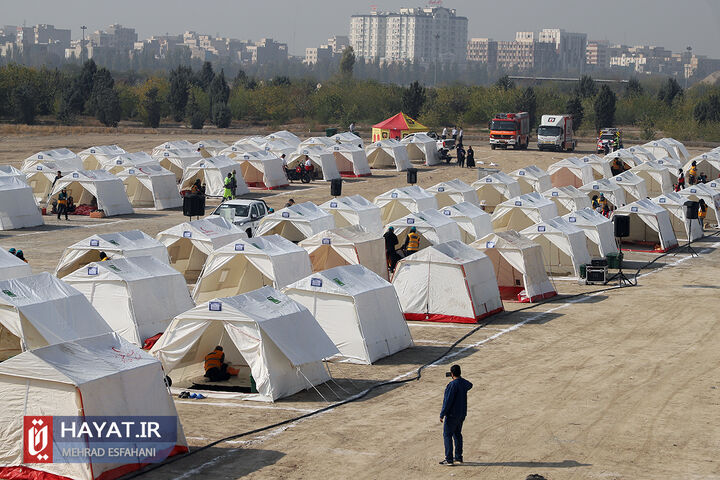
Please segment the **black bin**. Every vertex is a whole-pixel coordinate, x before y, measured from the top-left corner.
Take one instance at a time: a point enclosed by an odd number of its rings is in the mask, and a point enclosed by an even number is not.
[[[202,195],[185,195],[183,198],[183,215],[186,216],[191,217],[195,216],[199,217],[205,215],[205,197]]]

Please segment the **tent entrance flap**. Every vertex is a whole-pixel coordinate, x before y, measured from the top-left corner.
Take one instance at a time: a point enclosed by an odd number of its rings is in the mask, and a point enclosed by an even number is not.
[[[267,277],[244,256],[236,255],[232,260],[210,274],[204,277],[199,281],[195,299],[196,303],[208,301],[214,298],[230,297],[249,292],[260,288],[264,286],[273,286],[273,280]]]
[[[100,261],[100,250],[93,249],[84,251],[80,256],[75,259],[70,263],[59,270],[57,274],[57,278],[61,278],[80,268],[85,266],[90,263]]]
[[[197,280],[204,264],[208,256],[196,247],[189,238],[181,238],[168,248],[170,260],[170,265],[177,270],[181,272],[185,276],[186,280],[192,283]]]

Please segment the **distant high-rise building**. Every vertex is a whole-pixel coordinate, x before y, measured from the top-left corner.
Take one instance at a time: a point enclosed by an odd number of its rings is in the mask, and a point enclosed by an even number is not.
[[[586,64],[594,68],[601,69],[605,69],[609,68],[610,64],[609,46],[607,42],[593,41],[589,41],[586,47]]]
[[[472,62],[487,64],[488,68],[493,69],[497,67],[498,42],[487,38],[472,38],[468,43],[467,61]]]
[[[379,61],[385,63],[406,61],[427,63],[436,61],[462,63],[467,59],[467,42],[468,18],[457,15],[455,10],[442,7],[402,8],[399,13],[387,12],[373,12],[369,14],[351,16],[350,35],[350,43],[357,56],[369,61]]]
[[[564,71],[571,70],[582,70],[586,62],[587,34],[567,32],[558,28],[553,29],[543,29],[539,34],[538,41],[542,43],[549,43],[554,44],[558,55],[558,68]]]
[[[337,36],[337,35],[328,39],[327,43],[317,47],[306,48],[304,63],[310,65],[320,62],[328,61],[338,55],[341,55],[345,49],[349,46],[349,38],[346,36]]]
[[[497,64],[499,68],[510,70],[516,69],[523,71],[531,70],[540,71],[548,71],[557,69],[557,54],[554,45],[547,43],[538,42],[531,40],[528,34],[533,32],[517,32],[516,41],[507,42],[499,41],[497,47]]]
[[[288,51],[287,44],[276,42],[270,38],[264,38],[257,42],[247,46],[246,49],[249,55],[250,62],[254,64],[281,63],[288,60]]]

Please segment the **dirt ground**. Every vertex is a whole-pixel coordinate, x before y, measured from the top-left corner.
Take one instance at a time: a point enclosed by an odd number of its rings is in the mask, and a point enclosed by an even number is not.
[[[720,328],[717,304],[720,266],[720,237],[707,237],[695,246],[701,256],[693,258],[686,253],[665,256],[650,268],[643,269],[637,287],[620,289],[586,286],[562,279],[555,282],[561,295],[553,302],[526,309],[526,305],[505,303],[506,313],[496,316],[459,344],[445,360],[424,370],[421,380],[379,389],[357,401],[307,419],[219,445],[145,474],[146,479],[197,478],[452,478],[523,479],[530,473],[540,473],[550,480],[586,478],[621,479],[720,479],[717,450],[720,440],[720,376],[718,372]],[[419,366],[436,360],[454,342],[477,326],[410,323],[415,346],[370,366],[333,363],[329,365],[336,382],[270,404],[227,399],[175,400],[186,435],[192,447],[311,412],[357,393],[382,380],[410,378]],[[22,248],[35,272],[52,271],[64,247],[93,233],[140,229],[152,235],[183,220],[180,211],[160,212],[139,209],[135,215],[97,220],[72,218],[68,222],[45,216],[45,227],[0,233],[0,248]],[[464,427],[466,464],[450,468],[437,465],[443,453],[439,414],[446,379],[444,374],[450,363],[459,363],[474,387],[469,394],[469,414]],[[65,146],[77,151],[92,145],[116,143],[130,151],[149,150],[172,136],[91,134],[71,137],[19,135],[0,139],[0,162],[19,166],[24,158],[40,150]],[[476,149],[476,158],[509,171],[532,164],[545,167],[568,154],[492,151],[484,145]],[[404,174],[382,171],[367,179],[345,181],[342,194],[361,194],[370,199],[391,188],[405,184]],[[278,193],[254,192],[277,209],[289,198],[319,203],[329,198],[329,185],[314,183]],[[421,168],[418,185],[426,187],[447,179],[476,180],[477,172],[445,165],[433,168]],[[655,256],[648,253],[629,253],[630,274]]]

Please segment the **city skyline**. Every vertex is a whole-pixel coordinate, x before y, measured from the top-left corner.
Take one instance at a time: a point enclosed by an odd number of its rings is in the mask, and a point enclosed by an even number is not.
[[[157,0],[151,3],[129,0],[115,7],[84,0],[74,1],[72,10],[50,0],[39,0],[33,2],[5,5],[2,23],[12,25],[46,23],[72,30],[72,39],[81,38],[80,25],[87,25],[89,33],[116,22],[136,29],[140,38],[168,33],[176,34],[188,31],[245,39],[268,37],[287,44],[292,55],[303,56],[305,49],[325,42],[330,35],[348,35],[350,15],[369,12],[371,3],[376,4],[379,11],[396,10],[402,7],[425,6],[422,1],[394,1],[340,4],[326,0],[308,0],[302,3],[283,0],[271,0],[261,3],[243,1],[211,0],[199,4],[185,0]],[[556,6],[545,8],[530,0],[515,0],[512,9],[504,9],[496,3],[456,0],[442,5],[457,10],[459,15],[469,17],[468,38],[490,37],[496,40],[511,40],[517,31],[537,31],[548,26],[588,33],[588,39],[631,45],[661,45],[674,51],[682,51],[690,45],[697,54],[720,58],[720,4],[714,4],[709,0],[688,0],[681,4],[668,0],[656,0],[651,11],[645,6],[619,0],[575,3],[565,0],[547,0]],[[243,17],[236,15],[216,15],[217,11],[227,12],[240,11],[244,6],[252,13]],[[287,15],[278,15],[278,8],[286,8]],[[558,7],[562,8],[564,15],[558,19]],[[588,12],[589,6],[598,9],[598,13]],[[489,4],[493,7],[492,16],[488,15]],[[599,16],[607,16],[601,26]]]

